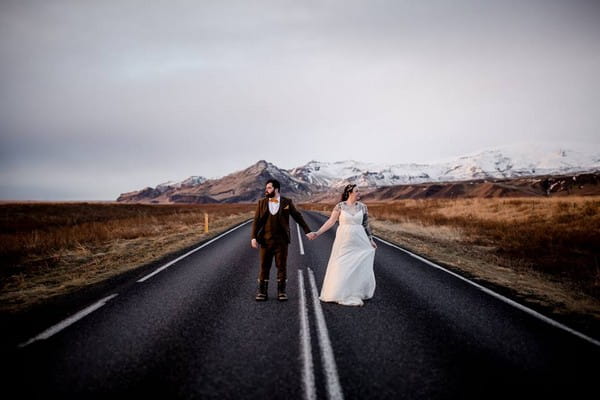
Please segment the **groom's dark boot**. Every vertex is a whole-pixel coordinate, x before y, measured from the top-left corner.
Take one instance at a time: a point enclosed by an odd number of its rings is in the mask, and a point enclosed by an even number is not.
[[[288,300],[288,298],[286,292],[286,280],[284,279],[282,280],[278,280],[278,300],[280,301],[284,301]]]
[[[256,301],[266,301],[268,298],[268,280],[259,280],[258,283],[258,291],[256,295]]]

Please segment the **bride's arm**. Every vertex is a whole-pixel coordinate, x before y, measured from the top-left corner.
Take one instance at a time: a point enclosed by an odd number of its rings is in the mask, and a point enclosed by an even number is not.
[[[363,203],[362,202],[363,212],[363,219],[362,224],[365,231],[370,241],[372,246],[377,249],[377,246],[374,241],[373,236],[372,230],[369,223],[368,218],[368,210],[367,206]]]
[[[329,219],[315,232],[317,237],[324,233],[328,230],[336,223],[338,219],[340,214],[340,209],[341,211],[339,204],[335,206],[335,207],[331,214]]]

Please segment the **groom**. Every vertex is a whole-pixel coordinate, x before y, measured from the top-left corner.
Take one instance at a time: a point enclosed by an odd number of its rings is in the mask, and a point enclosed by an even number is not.
[[[287,300],[286,290],[287,272],[287,255],[290,239],[289,216],[291,215],[303,230],[308,238],[312,240],[311,230],[295,207],[291,199],[280,196],[280,184],[276,179],[271,179],[266,182],[265,193],[265,198],[258,201],[252,226],[251,247],[260,249],[260,266],[258,280],[258,291],[256,295],[256,301],[266,301],[268,297],[268,285],[270,268],[274,257],[277,270],[277,284],[278,300],[283,301]]]

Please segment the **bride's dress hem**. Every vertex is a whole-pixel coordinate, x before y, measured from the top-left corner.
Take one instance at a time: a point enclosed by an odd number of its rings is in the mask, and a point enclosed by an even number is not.
[[[374,296],[366,297],[356,296],[352,296],[345,299],[325,299],[319,296],[319,300],[323,302],[330,303],[335,303],[340,305],[349,306],[363,306],[365,301],[371,300]]]

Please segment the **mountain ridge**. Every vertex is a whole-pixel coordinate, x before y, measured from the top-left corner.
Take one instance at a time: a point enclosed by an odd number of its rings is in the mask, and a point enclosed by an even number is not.
[[[406,163],[402,164],[377,164],[351,160],[332,162],[323,162],[312,160],[301,166],[285,170],[265,160],[260,160],[245,169],[231,173],[221,178],[209,179],[196,175],[179,182],[169,181],[156,186],[121,194],[117,200],[121,202],[176,203],[214,203],[253,202],[263,196],[264,183],[269,179],[278,179],[282,185],[282,192],[298,201],[329,198],[331,193],[336,193],[340,187],[350,183],[357,184],[365,193],[378,192],[377,199],[395,186],[435,185],[456,185],[462,183],[478,184],[490,181],[523,180],[517,186],[516,193],[521,193],[528,178],[530,185],[537,185],[553,176],[569,179],[581,174],[600,172],[600,154],[592,154],[560,148],[551,151],[537,148],[532,150],[518,149],[494,149],[459,157],[453,160],[431,164]],[[528,192],[547,195],[551,193],[540,187]],[[499,194],[515,190],[498,190]],[[464,193],[471,191],[458,190]]]

